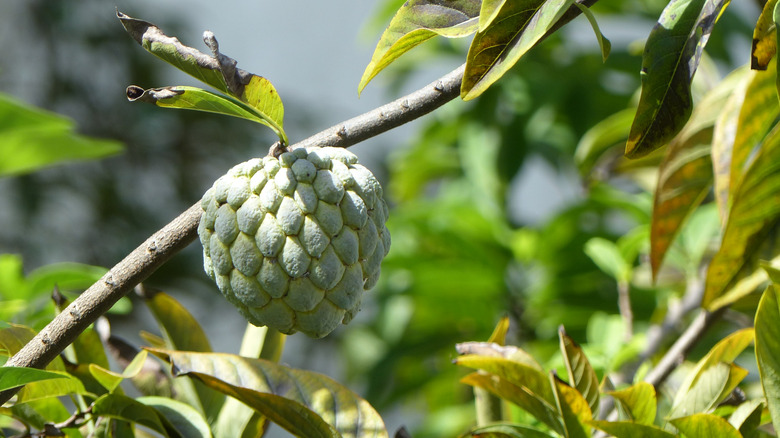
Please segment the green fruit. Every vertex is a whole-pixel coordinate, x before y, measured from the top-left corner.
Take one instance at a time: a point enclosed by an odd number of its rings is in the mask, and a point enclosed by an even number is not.
[[[359,310],[363,293],[375,285],[379,277],[380,263],[389,250],[390,236],[385,224],[388,213],[381,186],[371,172],[357,162],[357,157],[344,149],[327,147],[285,152],[278,156],[250,160],[233,167],[204,194],[201,203],[204,212],[198,231],[204,250],[204,268],[223,294],[254,325],[267,326],[288,334],[300,331],[312,337],[324,337],[342,323],[347,324]]]

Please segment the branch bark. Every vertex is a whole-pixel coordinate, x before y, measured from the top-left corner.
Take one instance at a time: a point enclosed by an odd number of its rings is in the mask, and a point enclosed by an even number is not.
[[[202,211],[198,202],[152,236],[111,269],[107,274],[78,297],[3,366],[43,368],[65,349],[83,331],[137,285],[146,279],[160,266],[195,239]],[[465,69],[464,65],[419,90],[385,105],[325,130],[289,147],[291,148],[326,146],[348,147],[418,118],[434,110],[458,96]],[[545,36],[543,40],[580,14],[580,9],[573,5]],[[9,401],[20,387],[0,392],[0,405]],[[599,0],[579,0],[580,4],[590,7]]]

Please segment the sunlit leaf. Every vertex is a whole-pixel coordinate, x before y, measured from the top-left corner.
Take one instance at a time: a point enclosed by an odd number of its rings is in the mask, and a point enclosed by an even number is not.
[[[471,430],[467,436],[475,438],[553,438],[556,436],[549,433],[526,426],[518,424],[506,423],[497,423],[485,426],[477,427]]]
[[[160,99],[174,99],[172,105],[159,105],[180,108],[198,109],[202,111],[217,112],[245,118],[264,124],[272,128],[284,143],[289,143],[283,128],[283,105],[281,99],[272,84],[266,79],[236,67],[237,61],[219,52],[219,48],[215,36],[209,32],[204,33],[204,40],[211,50],[212,55],[208,55],[188,46],[183,45],[177,38],[165,35],[158,27],[148,22],[130,17],[118,11],[117,16],[126,30],[144,49],[186,73],[242,102],[254,117],[246,117],[243,111],[228,107],[225,103],[216,103],[216,99],[199,92],[190,92],[190,96],[175,98],[168,90],[173,89],[177,92],[190,87],[171,87],[158,91],[163,94],[155,98],[138,87],[133,88],[132,98],[140,98],[144,95],[155,100]],[[128,97],[132,96],[128,89]]]
[[[144,350],[142,350],[125,369],[122,374],[113,372],[106,368],[93,364],[89,364],[89,371],[96,380],[110,392],[114,392],[116,388],[120,385],[123,380],[135,377],[140,373],[147,358],[148,353]]]
[[[505,3],[500,9],[490,26],[475,35],[467,56],[466,69],[461,87],[461,96],[465,101],[478,96],[499,79],[529,50],[547,33],[573,2],[573,0],[518,0]]]
[[[145,405],[155,408],[158,414],[166,418],[171,425],[184,437],[189,438],[210,438],[212,435],[208,424],[201,414],[191,406],[182,402],[166,397],[147,396],[136,398],[137,401]]]
[[[710,304],[721,295],[742,276],[748,274],[755,254],[780,215],[780,125],[776,125],[751,157],[743,176],[734,192],[733,201],[723,235],[720,248],[713,258],[709,266],[702,305],[712,310]]]
[[[718,416],[710,414],[696,414],[690,416],[674,419],[670,422],[683,433],[687,438],[708,438],[712,437],[727,438],[742,438],[742,434],[724,419]]]
[[[493,332],[489,338],[487,342],[490,343],[494,343],[503,346],[506,344],[506,336],[509,329],[509,318],[505,316],[500,319],[495,328]]]
[[[726,398],[747,375],[747,371],[733,364],[719,363],[705,369],[696,382],[686,393],[678,393],[678,399],[668,415],[669,418],[677,418],[711,410],[721,401]]]
[[[606,239],[599,237],[593,237],[585,244],[584,251],[599,268],[619,282],[627,282],[631,279],[632,266],[624,259],[615,243]]]
[[[446,2],[427,0],[411,0],[404,3],[398,11],[381,37],[378,43],[371,60],[365,70],[358,86],[358,93],[362,92],[365,87],[378,73],[403,54],[420,44],[438,35],[451,38],[465,37],[477,31],[481,2],[477,0],[454,0]]]
[[[737,83],[742,79],[744,70],[739,70],[725,79],[715,88],[708,93],[696,107],[684,128],[671,141],[664,159],[659,168],[657,188],[654,193],[654,205],[651,226],[651,245],[650,258],[654,277],[658,273],[664,256],[684,222],[710,191],[713,183],[713,166],[711,160],[711,153],[714,125]]]
[[[96,416],[105,416],[142,425],[151,429],[161,434],[166,437],[179,437],[183,436],[153,407],[142,403],[124,395],[116,394],[106,394],[95,401],[92,405],[92,414]]]
[[[14,388],[38,381],[54,379],[62,379],[64,374],[32,368],[16,367],[0,367],[0,391]]]
[[[590,437],[590,427],[589,423],[593,420],[593,416],[589,407],[588,402],[577,389],[570,386],[559,379],[553,373],[550,376],[552,386],[554,384],[554,393],[558,409],[563,421],[566,432],[566,436],[572,438],[583,438]]]
[[[692,112],[692,99],[690,87],[705,45],[721,11],[729,3],[724,0],[672,0],[665,8],[656,25],[651,32],[646,43],[642,66],[642,90],[637,111],[626,146],[625,155],[630,158],[639,158],[665,145],[682,129]]]
[[[200,353],[150,349],[152,353],[170,363],[173,371],[178,376],[187,375],[199,380],[211,388],[242,401],[292,433],[300,436],[315,437],[319,436],[328,437],[360,437],[367,436],[386,437],[387,433],[380,417],[367,402],[328,377],[313,372],[289,368],[270,361],[246,358],[236,355],[213,353]]]
[[[644,424],[627,421],[619,421],[615,422],[609,421],[592,421],[590,424],[594,427],[603,431],[617,438],[673,438],[677,436],[651,424]]]
[[[633,422],[646,425],[652,425],[656,416],[657,402],[655,388],[650,384],[646,382],[640,382],[629,387],[619,390],[607,392],[623,406]]]
[[[485,30],[495,19],[507,0],[483,0],[479,14],[479,26],[478,30],[481,32]]]
[[[57,397],[66,395],[81,394],[88,394],[82,382],[74,377],[63,373],[59,379],[43,380],[30,383],[23,387],[17,394],[17,401],[20,403],[52,397]]]
[[[675,400],[675,405],[688,393],[693,386],[708,368],[715,366],[721,363],[731,363],[753,342],[754,332],[753,328],[746,328],[735,332],[720,340],[697,364],[688,374],[679,387]]]
[[[564,434],[565,430],[559,413],[556,405],[547,401],[532,392],[529,388],[515,384],[499,376],[475,372],[466,376],[461,379],[461,383],[485,389],[507,401],[513,403],[530,414],[553,430],[560,434]]]
[[[765,4],[754,29],[753,34],[751,56],[751,69],[758,70],[765,70],[769,65],[776,52],[776,26],[773,17],[773,12],[778,0],[768,0]]]
[[[599,407],[599,382],[596,374],[581,347],[570,338],[565,332],[562,325],[559,329],[559,335],[560,347],[570,382],[580,393],[586,400],[593,415],[597,415]]]
[[[743,437],[749,437],[761,423],[761,417],[764,406],[764,401],[755,399],[753,400],[748,400],[740,404],[734,412],[730,415],[728,420],[731,425],[738,429]]]
[[[757,309],[755,319],[755,345],[756,357],[762,385],[767,404],[776,430],[780,430],[780,327],[777,323],[780,319],[780,304],[778,304],[778,287],[773,283],[765,290]]]
[[[527,389],[533,394],[551,405],[554,404],[555,399],[546,373],[528,365],[509,359],[503,358],[472,355],[465,355],[455,358],[454,363],[458,365],[485,371],[489,373],[494,374],[516,385],[522,386]]]
[[[210,92],[196,87],[182,86],[175,86],[149,89],[145,90],[136,86],[129,86],[126,92],[129,100],[151,103],[166,108],[185,109],[220,114],[241,118],[266,125],[272,129],[282,138],[283,134],[282,127],[269,114],[233,98]],[[271,110],[279,110],[279,108],[271,108]]]
[[[492,357],[503,358],[523,364],[544,373],[544,371],[542,367],[530,354],[516,346],[505,346],[490,342],[468,342],[456,344],[456,349],[460,355],[477,355],[487,357]]]

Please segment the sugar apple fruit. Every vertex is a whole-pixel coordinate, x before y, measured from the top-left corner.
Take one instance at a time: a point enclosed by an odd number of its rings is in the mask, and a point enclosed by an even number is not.
[[[202,198],[203,213],[198,232],[204,251],[204,268],[226,298],[254,325],[267,326],[288,334],[299,331],[313,337],[324,337],[342,323],[347,324],[359,310],[363,293],[376,285],[380,271],[380,264],[390,248],[390,235],[385,225],[388,212],[382,189],[373,174],[358,162],[356,155],[342,148],[327,147],[287,151],[279,155],[250,160],[235,166],[215,182]]]

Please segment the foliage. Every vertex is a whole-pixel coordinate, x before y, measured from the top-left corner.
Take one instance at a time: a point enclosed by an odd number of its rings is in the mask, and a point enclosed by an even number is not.
[[[601,432],[616,436],[771,436],[778,423],[777,297],[778,151],[777,1],[766,1],[753,29],[752,65],[732,68],[722,42],[745,31],[725,10],[729,1],[687,0],[625,2],[588,9],[592,1],[449,1],[400,1],[359,83],[360,92],[377,74],[426,41],[474,35],[466,54],[460,107],[442,109],[424,126],[414,145],[390,154],[388,191],[395,205],[389,224],[394,246],[384,263],[372,316],[344,333],[340,342],[350,375],[365,386],[366,399],[323,375],[278,364],[284,336],[267,329],[248,328],[240,355],[215,352],[199,324],[177,301],[162,292],[142,294],[163,335],[142,334],[148,345],[141,350],[112,336],[99,325],[83,332],[67,353],[43,371],[0,368],[0,389],[24,386],[14,403],[1,408],[9,431],[129,436],[143,429],[165,436],[260,436],[273,421],[297,436],[388,436],[378,410],[422,396],[429,412],[416,434],[512,437],[589,436]],[[266,79],[235,68],[235,61],[221,54],[212,34],[204,35],[212,57],[186,46],[149,23],[118,14],[126,29],[145,49],[220,91],[223,95],[191,87],[128,88],[128,97],[162,106],[228,114],[270,126],[285,144],[282,101]],[[730,307],[735,320],[754,319],[754,328],[719,327],[716,334],[698,337],[697,362],[676,368],[667,387],[641,381],[669,345],[653,337],[690,322],[682,303],[691,302],[705,315],[720,315]],[[568,206],[535,223],[518,213],[511,191],[528,166],[545,165],[561,174],[578,171],[586,186]],[[101,269],[75,265],[56,267],[49,279],[38,271],[23,277],[19,258],[0,258],[0,293],[19,322],[34,322],[40,305],[28,299],[50,291],[54,282],[76,288]],[[644,45],[640,81],[630,75],[638,68],[628,47],[610,47],[595,18],[634,11],[657,20]],[[562,26],[583,13],[596,34],[597,51],[572,53]],[[8,358],[35,333],[19,324],[0,329],[0,353]],[[502,312],[514,321],[522,347],[507,345],[509,319],[502,319],[487,343],[460,341],[485,338]],[[134,383],[142,398],[127,397],[122,382]],[[744,363],[754,342],[757,372]],[[123,371],[110,371],[108,355],[113,355]],[[630,77],[621,88],[608,78]],[[453,344],[459,354],[451,365]]]

